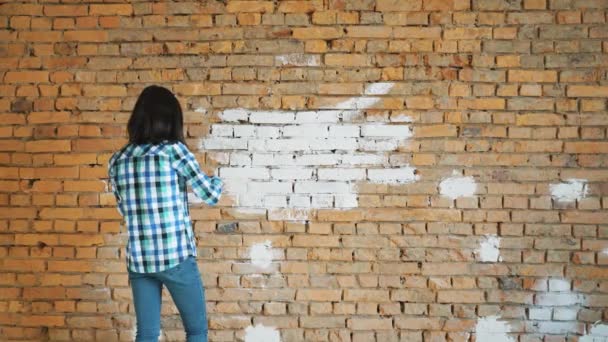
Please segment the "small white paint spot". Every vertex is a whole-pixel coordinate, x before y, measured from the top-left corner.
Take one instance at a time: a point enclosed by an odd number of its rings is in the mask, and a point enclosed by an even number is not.
[[[576,200],[580,200],[587,196],[588,189],[587,180],[583,179],[569,179],[564,182],[557,184],[551,184],[550,189],[552,197],[557,201],[562,202],[572,202]]]
[[[599,324],[595,323],[592,327],[589,332],[590,333],[583,336],[579,339],[579,342],[604,342],[608,341],[608,324]]]
[[[415,121],[409,116],[404,114],[401,114],[393,116],[391,118],[392,123],[393,122],[404,122],[411,123]]]
[[[206,109],[202,107],[199,107],[195,109],[195,112],[199,113],[203,113],[203,114],[207,112],[207,110]]]
[[[484,262],[495,262],[502,261],[499,248],[500,246],[500,238],[495,235],[486,235],[481,242],[479,247],[476,252],[480,260]]]
[[[394,84],[395,83],[389,82],[378,82],[376,83],[372,83],[366,86],[365,91],[365,95],[382,95],[386,94],[393,88]]]
[[[476,341],[483,342],[515,342],[514,338],[509,336],[508,333],[511,332],[511,327],[507,322],[503,321],[498,321],[498,316],[486,316],[488,317],[479,318],[476,325]]]
[[[273,327],[266,327],[260,324],[254,326],[250,326],[245,329],[245,342],[279,342],[281,341],[280,337],[280,333]]]
[[[250,247],[250,255],[251,263],[257,267],[265,269],[269,267],[272,261],[272,246],[271,241],[267,240],[263,242],[255,244]]]
[[[602,253],[602,254],[607,255],[608,255],[608,248],[607,248],[603,250]]]
[[[439,187],[439,191],[441,195],[449,198],[454,199],[461,197],[469,197],[474,195],[477,189],[477,185],[473,177],[467,176],[469,177],[458,176],[458,174],[455,170],[452,177],[446,178],[440,182]]]

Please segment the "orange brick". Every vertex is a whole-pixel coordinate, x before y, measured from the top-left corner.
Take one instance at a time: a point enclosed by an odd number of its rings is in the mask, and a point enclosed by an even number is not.
[[[44,83],[49,81],[49,72],[45,71],[9,71],[5,74],[4,81],[10,83]]]
[[[65,17],[82,16],[86,16],[88,12],[88,5],[44,5],[44,16],[58,16]]]
[[[64,31],[64,40],[70,42],[68,41],[87,42],[104,42],[108,41],[108,34],[106,31],[98,30],[76,30],[72,31]]]
[[[68,140],[36,140],[34,141],[30,141],[26,142],[25,150],[28,152],[67,152],[71,150],[71,142]]]
[[[120,15],[127,16],[133,14],[133,9],[132,5],[128,4],[92,4],[88,6],[90,6],[89,13],[91,15]]]
[[[508,70],[508,82],[546,82],[550,83],[557,82],[557,71],[553,70],[542,70],[544,71],[536,70]]]
[[[231,1],[227,3],[226,9],[229,13],[242,12],[261,12],[263,13],[268,12],[272,12],[274,9],[274,3],[270,1]]]
[[[316,39],[314,40],[323,39],[334,39],[342,37],[343,32],[337,28],[331,27],[310,27],[308,28],[294,28],[292,34],[294,39],[300,39],[304,40],[309,39]]]
[[[567,96],[572,97],[604,97],[602,98],[608,97],[608,86],[602,86],[580,85],[569,85],[567,88]]]

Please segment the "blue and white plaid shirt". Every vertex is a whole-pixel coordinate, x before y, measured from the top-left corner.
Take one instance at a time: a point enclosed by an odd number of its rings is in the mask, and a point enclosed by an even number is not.
[[[108,174],[117,203],[117,208],[125,220],[129,235],[126,257],[129,270],[140,273],[159,272],[175,266],[191,255],[197,256],[195,240],[188,208],[187,185],[190,185],[195,195],[210,205],[216,204],[221,196],[223,183],[218,177],[210,177],[204,174],[194,156],[183,143],[165,141],[159,144],[128,144],[111,156],[108,165]]]

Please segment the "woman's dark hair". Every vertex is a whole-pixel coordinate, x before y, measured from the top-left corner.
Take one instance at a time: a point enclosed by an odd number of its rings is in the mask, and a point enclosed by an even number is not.
[[[127,129],[130,143],[141,144],[151,143],[156,144],[166,140],[173,142],[179,141],[185,144],[183,132],[183,115],[181,107],[178,100],[172,92],[166,88],[154,84],[143,89],[135,105],[132,113],[127,124]]]

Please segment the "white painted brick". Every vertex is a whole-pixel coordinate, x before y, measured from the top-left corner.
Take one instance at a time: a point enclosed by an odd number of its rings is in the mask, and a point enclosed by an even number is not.
[[[287,194],[292,193],[293,184],[290,182],[274,182],[249,182],[247,186],[248,191],[255,193],[266,194],[266,193],[283,194]]]
[[[281,166],[294,165],[296,160],[293,154],[289,153],[285,154],[281,153],[254,153],[252,163],[254,166],[261,165],[266,165],[275,166],[273,165]]]
[[[358,206],[358,199],[356,194],[345,194],[343,195],[336,195],[335,198],[335,207],[338,208],[353,208]]]
[[[565,279],[549,279],[549,291],[553,292],[558,291],[569,291],[570,289],[570,281]]]
[[[414,174],[415,169],[410,167],[401,167],[403,168],[380,169],[368,169],[368,179],[373,182],[384,183],[407,183],[412,182],[420,178]]]
[[[266,140],[265,145],[265,151],[281,151],[283,152],[288,151],[306,151],[310,150],[310,143],[308,139],[296,138],[291,139],[274,139]]]
[[[572,305],[579,304],[583,301],[583,297],[581,295],[573,293],[541,293],[536,295],[535,304],[545,306],[567,306]]]
[[[333,204],[334,196],[330,195],[314,195],[316,196],[312,196],[312,206],[315,208],[332,208]]]
[[[394,84],[395,83],[389,82],[377,82],[375,83],[367,84],[364,91],[364,94],[369,95],[382,95],[386,94],[393,88]]]
[[[287,206],[287,196],[281,195],[272,195],[268,196],[265,196],[264,201],[265,206],[268,207],[276,207],[283,208]]]
[[[270,174],[268,169],[264,168],[259,168],[241,167],[237,168],[233,167],[225,168],[227,167],[223,167],[219,169],[219,177],[228,179],[231,178],[254,179],[260,179],[265,180],[270,178]]]
[[[357,180],[362,180],[366,178],[366,169],[356,169],[334,168],[322,168],[318,170],[318,180],[340,180],[344,181]]]
[[[248,153],[234,152],[230,154],[230,165],[235,165],[246,166],[251,165],[252,160],[251,159],[251,155]]]
[[[360,135],[360,129],[361,129],[359,125],[332,125],[330,126],[329,127],[329,136],[334,137],[359,137]]]
[[[359,149],[363,151],[392,151],[396,150],[399,146],[399,139],[359,139],[358,143],[359,145]]]
[[[552,309],[550,308],[530,308],[529,311],[529,319],[534,320],[550,320],[552,315]]]
[[[326,194],[345,193],[349,193],[351,190],[351,185],[345,182],[325,182],[317,181],[319,182],[307,181],[300,181],[295,183],[295,193],[309,193],[314,194],[321,193]]]
[[[211,133],[213,136],[228,137],[232,137],[233,135],[233,125],[217,124],[213,124],[211,127]]]
[[[245,193],[241,193],[238,197],[238,204],[239,206],[248,207],[263,207],[264,205],[264,198],[265,198],[264,194]]]
[[[338,165],[340,161],[340,156],[335,154],[307,154],[301,155],[296,157],[296,165]]]
[[[386,156],[377,154],[347,154],[342,157],[342,164],[349,165],[385,165],[388,163],[388,159]]]
[[[257,127],[256,128],[256,135],[261,138],[277,138],[281,135],[279,127],[271,126],[259,126]]]
[[[266,140],[264,139],[250,139],[249,141],[248,139],[248,144],[247,148],[249,151],[256,152],[266,152]]]
[[[252,137],[256,136],[256,126],[250,125],[235,125],[233,128],[235,137]]]
[[[237,109],[227,109],[223,111],[218,114],[220,118],[224,121],[228,122],[247,121],[248,117],[248,111],[244,109],[240,108],[235,108]]]
[[[311,197],[307,195],[294,194],[289,196],[289,206],[292,207],[310,207],[311,205]]]
[[[246,189],[249,182],[249,180],[243,179],[230,179],[225,181],[224,186],[224,191],[228,193],[234,193],[238,194],[243,192],[243,189]]]
[[[303,179],[301,180],[311,179],[313,174],[313,169],[309,168],[280,168],[278,169],[274,169],[270,170],[271,176],[273,179],[280,180],[290,180]]]
[[[284,126],[282,129],[283,136],[288,137],[327,137],[329,134],[327,125],[311,124],[303,124],[299,125],[294,125]]]
[[[538,332],[544,334],[555,334],[580,333],[582,329],[581,328],[581,323],[577,322],[560,322],[544,321],[539,322],[534,322],[534,325]]]
[[[394,125],[372,124],[363,125],[361,129],[361,135],[365,137],[394,137],[406,139],[412,137],[413,134],[410,127],[406,125]]]
[[[205,139],[203,145],[205,149],[210,150],[228,150],[243,149],[243,150],[247,149],[247,145],[248,141],[246,139],[238,138],[209,138]]]
[[[310,149],[315,151],[328,150],[344,150],[353,151],[357,149],[358,145],[357,139],[353,138],[328,138],[324,139],[310,139]]]
[[[573,321],[577,319],[578,309],[576,308],[555,308],[554,311],[553,316],[553,320],[562,321]]]
[[[336,110],[320,110],[318,111],[309,111],[297,112],[295,118],[295,122],[299,124],[310,123],[336,123],[340,121],[341,112]]]
[[[295,113],[288,111],[256,111],[251,113],[249,118],[250,122],[254,123],[281,124],[293,123],[295,119]]]
[[[363,109],[372,108],[383,99],[379,97],[353,97],[351,98],[347,98],[340,102],[334,105],[333,108],[338,109],[359,109],[359,110]]]

